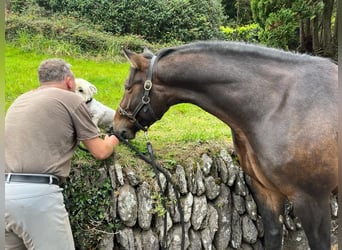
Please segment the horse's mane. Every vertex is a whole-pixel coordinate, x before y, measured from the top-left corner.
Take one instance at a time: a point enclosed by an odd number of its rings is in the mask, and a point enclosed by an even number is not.
[[[213,52],[221,54],[227,54],[238,53],[242,56],[247,55],[253,55],[257,57],[263,58],[267,58],[272,59],[278,61],[286,61],[290,62],[301,61],[308,61],[318,57],[311,56],[306,54],[300,54],[272,48],[266,47],[261,45],[244,43],[242,42],[235,42],[213,41],[201,41],[175,47],[168,48],[160,50],[157,54],[159,59],[168,55],[176,53],[191,53],[195,51],[202,51]]]

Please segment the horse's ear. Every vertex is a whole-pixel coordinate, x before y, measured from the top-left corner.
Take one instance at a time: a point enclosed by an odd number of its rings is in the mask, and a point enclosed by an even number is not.
[[[151,58],[154,56],[154,53],[146,47],[145,47],[143,51],[143,55],[146,57]]]
[[[124,51],[125,56],[128,60],[130,63],[132,68],[139,69],[139,65],[140,65],[139,61],[138,54],[127,49],[123,48],[122,47],[123,53]]]

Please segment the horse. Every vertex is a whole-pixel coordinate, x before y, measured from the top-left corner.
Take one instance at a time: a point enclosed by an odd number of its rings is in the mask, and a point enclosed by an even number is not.
[[[180,103],[190,103],[198,106],[220,119],[231,128],[234,147],[244,172],[251,177],[250,189],[256,201],[264,226],[264,237],[263,242],[265,249],[282,249],[282,227],[281,216],[284,212],[284,201],[291,201],[295,214],[300,219],[311,250],[328,250],[331,246],[330,232],[331,220],[329,201],[331,192],[337,189],[338,169],[338,151],[337,140],[338,118],[338,66],[328,59],[270,48],[261,45],[223,41],[199,41],[193,43],[162,49],[155,54],[147,49],[140,54],[124,48],[123,52],[130,63],[130,70],[125,85],[125,90],[114,118],[114,132],[128,139],[134,139],[137,132],[141,130],[146,131],[150,125],[162,118],[171,106]]]

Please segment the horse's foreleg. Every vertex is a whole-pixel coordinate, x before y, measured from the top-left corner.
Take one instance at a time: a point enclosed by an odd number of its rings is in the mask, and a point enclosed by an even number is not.
[[[285,197],[279,194],[269,190],[265,188],[255,180],[252,180],[252,184],[251,189],[258,206],[259,213],[261,214],[264,227],[264,246],[266,250],[277,250],[281,249],[282,245],[283,229],[283,225],[279,217],[281,215],[284,213],[284,203]]]
[[[295,198],[292,200],[294,209],[294,213],[300,218],[302,225],[307,237],[311,250],[331,250],[331,235],[330,237],[331,218],[329,202],[329,194],[325,195],[317,194],[313,196],[306,194],[297,194]]]

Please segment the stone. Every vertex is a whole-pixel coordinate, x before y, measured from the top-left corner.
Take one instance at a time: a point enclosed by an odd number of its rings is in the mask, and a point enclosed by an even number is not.
[[[197,189],[196,188],[197,193],[196,191],[197,196],[200,196],[204,194],[206,190],[205,187],[204,181],[203,178],[203,174],[200,167],[198,165],[195,177]]]
[[[191,228],[190,227],[189,234],[189,240],[190,244],[188,250],[197,250],[202,249],[202,245],[201,236],[200,232],[196,231]]]
[[[237,175],[238,177],[239,171],[239,167],[235,165],[232,163],[231,162],[228,166],[228,175],[229,173],[228,183],[227,183],[230,187],[234,185]]]
[[[218,166],[219,175],[221,179],[221,180],[223,183],[227,184],[229,178],[229,174],[227,166],[224,161],[220,157],[217,162]]]
[[[127,184],[126,184],[119,189],[118,205],[118,213],[122,221],[126,226],[130,227],[134,226],[137,220],[138,203],[137,198],[135,191],[135,189],[131,186]]]
[[[174,226],[171,231],[171,241],[168,250],[178,250],[183,248],[181,248],[182,242],[182,226],[179,224],[178,224]],[[188,233],[187,233],[190,227],[190,223],[185,223],[187,224],[184,224],[185,235],[184,236],[184,249],[187,249],[190,243],[189,242]]]
[[[184,221],[186,223],[190,221],[192,213],[193,200],[194,200],[193,196],[191,192],[189,192],[183,199],[183,205]]]
[[[187,182],[184,169],[181,165],[177,165],[175,174],[177,186],[179,188],[179,192],[182,194],[186,194],[188,191],[187,186]]]
[[[117,163],[115,163],[114,167],[117,179],[119,185],[122,186],[124,185],[124,179],[121,165]]]
[[[197,193],[197,185],[196,178],[193,165],[191,163],[186,170],[187,176],[187,184],[189,192],[190,192],[194,195],[198,194]]]
[[[203,154],[201,158],[202,162],[202,168],[204,176],[208,176],[210,172],[212,165],[213,161],[206,153],[204,154]]]
[[[201,235],[201,238],[203,249],[208,250],[212,250],[213,244],[212,245],[212,240],[210,235],[210,231],[209,228],[206,228],[200,231]]]
[[[204,195],[202,196],[194,196],[193,208],[192,209],[191,223],[193,227],[194,230],[198,230],[200,228],[203,221],[207,214],[207,208],[208,210],[207,204],[207,200],[205,196]]]
[[[207,228],[209,229],[209,233],[211,241],[215,240],[214,239],[215,234],[218,230],[218,213],[216,209],[213,205],[209,203],[208,206],[208,211],[207,215],[208,219]]]
[[[131,170],[127,170],[125,174],[126,174],[127,179],[130,185],[134,187],[138,185],[140,182],[139,178],[136,176],[135,172],[134,172]]]
[[[331,207],[331,212],[334,217],[337,217],[338,213],[338,204],[339,206],[337,199],[337,195],[332,195],[331,198],[331,203],[330,201]]]
[[[232,247],[236,249],[240,248],[242,241],[242,230],[241,219],[237,211],[233,209],[232,218],[232,223],[231,228],[232,226],[231,243]]]
[[[264,227],[262,219],[260,216],[257,216],[256,223],[256,225],[258,233],[258,237],[261,238],[264,236]]]
[[[228,150],[222,149],[220,151],[220,157],[228,164],[232,163],[233,161],[232,157],[231,156],[227,151]]]
[[[223,250],[227,249],[228,246],[231,238],[231,225],[232,205],[232,201],[230,189],[225,185],[221,183],[220,190],[221,188],[220,194],[217,198],[214,203],[214,206],[218,214],[218,229],[214,237],[214,246],[215,246],[217,250]]]
[[[115,167],[114,165],[110,165],[109,168],[109,176],[111,181],[111,185],[114,191],[116,189],[117,185],[117,180],[115,172]]]
[[[246,215],[242,217],[242,235],[243,241],[250,244],[254,244],[257,240],[258,236],[258,232],[256,227],[251,219]]]
[[[162,218],[162,216],[157,216],[156,218],[156,222],[155,226],[158,236],[159,242],[163,242],[164,240],[164,230],[165,226],[164,219],[165,214]],[[166,219],[167,217],[166,223],[167,221],[166,228],[166,229],[167,234],[172,227],[173,225],[173,223],[169,212],[166,212]]]
[[[104,234],[102,237],[100,244],[99,249],[104,250],[110,250],[114,249],[114,233],[110,233],[108,234]]]
[[[159,250],[159,241],[157,235],[150,229],[148,230],[143,230],[141,233],[141,237],[142,249],[157,250]]]
[[[153,210],[151,194],[149,187],[149,185],[145,182],[143,182],[137,189],[138,210],[138,223],[140,227],[144,230],[146,230],[150,228],[152,219],[152,210]]]
[[[236,181],[234,187],[234,192],[242,196],[246,196],[248,192],[248,189],[245,182],[244,178],[244,174],[242,170],[240,168],[238,175],[236,177]]]
[[[241,215],[245,213],[246,209],[246,205],[244,197],[241,196],[237,194],[233,193],[232,196],[233,200],[233,204],[236,211]]]
[[[249,216],[252,220],[256,221],[257,217],[257,207],[256,203],[253,198],[251,194],[249,194],[245,197],[246,209]]]
[[[118,232],[116,235],[117,242],[122,250],[135,250],[134,237],[132,228],[128,227],[126,227],[124,228],[118,231]]]
[[[220,185],[217,185],[213,176],[209,176],[205,178],[204,177],[204,182],[206,193],[205,191],[206,196],[209,200],[213,200],[214,199],[219,195],[220,191]]]

